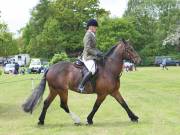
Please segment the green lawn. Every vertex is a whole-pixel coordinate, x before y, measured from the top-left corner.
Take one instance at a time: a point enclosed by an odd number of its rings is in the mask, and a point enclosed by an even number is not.
[[[57,97],[48,110],[45,125],[42,127],[37,126],[38,119],[42,106],[41,104],[32,115],[22,112],[21,105],[26,98],[31,92],[31,81],[22,81],[20,80],[31,78],[38,78],[42,75],[30,75],[20,76],[4,75],[0,76],[0,135],[180,135],[180,67],[169,67],[168,71],[155,67],[151,67],[149,68],[138,68],[138,72],[124,72],[121,78],[121,93],[124,97],[130,107],[140,118],[139,123],[132,123],[125,112],[117,102],[113,98],[109,96],[102,105],[94,117],[94,126],[88,126],[84,125],[80,126],[75,126],[69,117],[59,106],[59,97]],[[87,116],[92,108],[97,95],[82,95],[69,91],[69,106],[72,111],[79,115],[83,123],[85,122]],[[6,83],[2,84],[2,82],[11,81],[19,81],[20,82]],[[47,88],[43,98],[47,97],[48,90]],[[36,85],[39,81],[37,79],[35,83]]]

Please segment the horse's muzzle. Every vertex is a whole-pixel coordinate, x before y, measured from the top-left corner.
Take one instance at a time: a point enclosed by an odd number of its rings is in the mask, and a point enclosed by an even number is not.
[[[141,58],[138,56],[133,59],[133,60],[135,64],[139,64],[141,62]]]

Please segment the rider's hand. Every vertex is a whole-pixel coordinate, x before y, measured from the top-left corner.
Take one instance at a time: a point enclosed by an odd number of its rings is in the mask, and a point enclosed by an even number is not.
[[[101,52],[97,54],[97,57],[103,57],[103,53]]]

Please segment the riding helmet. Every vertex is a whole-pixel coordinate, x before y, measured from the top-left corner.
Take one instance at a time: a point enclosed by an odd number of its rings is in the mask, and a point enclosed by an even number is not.
[[[87,23],[87,28],[90,26],[94,26],[98,27],[98,22],[94,19],[90,19]]]

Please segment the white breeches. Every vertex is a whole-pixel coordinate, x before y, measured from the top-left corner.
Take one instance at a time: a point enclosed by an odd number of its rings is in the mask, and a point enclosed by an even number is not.
[[[93,74],[91,75],[94,75],[96,70],[96,68],[95,61],[93,60],[84,60],[84,59],[83,57],[83,61],[88,70]]]

